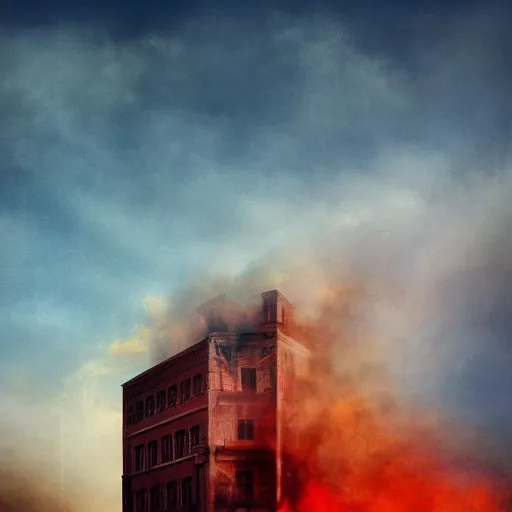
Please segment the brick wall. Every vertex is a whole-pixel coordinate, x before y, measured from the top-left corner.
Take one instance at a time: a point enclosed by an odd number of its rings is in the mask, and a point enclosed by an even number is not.
[[[126,384],[123,389],[123,407],[125,411],[123,434],[123,478],[125,493],[123,500],[124,512],[133,512],[133,495],[140,490],[146,491],[146,510],[149,510],[149,494],[153,488],[158,488],[162,495],[166,484],[176,482],[179,501],[181,499],[180,490],[183,479],[192,478],[191,490],[195,502],[200,478],[200,468],[196,463],[196,457],[201,450],[201,446],[191,447],[191,428],[197,426],[201,427],[199,443],[205,450],[208,434],[208,401],[207,382],[208,362],[207,343],[203,341],[185,352],[153,368]],[[187,434],[185,455],[179,458],[176,449],[176,432],[184,430]],[[134,451],[137,446],[144,446],[144,468],[140,471],[134,472]],[[171,436],[172,460],[164,460],[162,456],[162,440],[163,436]],[[156,441],[157,450],[156,465],[150,467],[148,460],[148,444]],[[143,405],[144,419],[135,422],[133,417],[135,405],[142,401]],[[181,383],[190,379],[190,396],[181,398]],[[169,404],[169,390],[170,386],[176,386],[178,395],[176,404]],[[201,385],[196,394],[193,393],[193,378],[201,374]],[[147,399],[154,396],[154,412],[147,416]],[[162,410],[158,410],[158,392],[164,392],[164,401]],[[206,503],[200,510],[205,510]],[[128,410],[133,411],[130,417]]]
[[[274,332],[240,336],[232,335],[211,335],[209,374],[210,378],[209,401],[211,496],[213,510],[221,510],[237,499],[235,484],[237,471],[249,470],[253,475],[254,500],[261,510],[272,510],[272,505],[275,501],[275,463],[273,453],[273,447],[275,443],[275,349],[276,337]],[[253,422],[254,430],[254,438],[250,440],[238,440],[238,420],[249,420]],[[242,384],[242,368],[255,369],[255,389],[244,390]]]

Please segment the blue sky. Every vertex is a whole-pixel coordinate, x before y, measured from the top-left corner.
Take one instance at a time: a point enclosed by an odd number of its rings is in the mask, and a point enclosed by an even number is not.
[[[192,279],[203,292],[226,292],[211,276],[220,272],[256,287],[287,282],[290,294],[298,298],[305,289],[304,275],[328,278],[364,273],[385,296],[385,280],[392,280],[402,296],[396,339],[415,338],[405,351],[394,345],[393,354],[403,375],[410,369],[412,382],[437,400],[441,396],[475,418],[509,426],[505,390],[510,384],[510,338],[510,213],[511,69],[505,65],[511,48],[505,9],[497,5],[418,4],[416,9],[393,2],[386,11],[368,2],[357,8],[323,3],[314,14],[304,4],[240,9],[229,4],[151,3],[135,8],[108,2],[72,11],[66,2],[46,2],[44,7],[8,2],[0,36],[0,147],[0,260],[1,304],[0,370],[6,395],[33,402],[37,396],[51,401],[66,380],[86,379],[115,409],[121,381],[149,363],[144,353],[125,358],[111,349],[112,343],[139,337],[138,325],[151,324],[156,305],[169,301],[182,311],[181,297],[200,299],[200,291],[183,293]],[[426,371],[425,358],[440,362],[437,371]],[[391,302],[381,310],[392,314]]]

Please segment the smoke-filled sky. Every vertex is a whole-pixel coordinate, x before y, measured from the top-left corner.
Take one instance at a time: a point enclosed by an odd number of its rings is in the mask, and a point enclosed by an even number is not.
[[[110,1],[83,6],[55,1],[29,7],[24,2],[7,2],[0,27],[0,323],[1,427],[18,434],[5,437],[3,444],[37,446],[39,457],[58,465],[58,417],[63,403],[66,476],[81,459],[83,481],[76,488],[94,484],[98,509],[116,511],[120,485],[120,383],[146,366],[152,325],[163,320],[169,304],[183,311],[204,296],[249,287],[258,292],[280,285],[291,300],[314,303],[314,289],[332,282],[363,281],[376,301],[370,319],[385,340],[386,363],[414,392],[497,435],[512,428],[512,372],[512,262],[512,161],[512,85],[510,8],[457,2],[409,7],[393,1],[385,9],[367,2],[358,7],[320,3],[315,13],[305,3],[265,5],[243,9],[226,2],[216,8],[210,2],[150,3],[131,8]]]

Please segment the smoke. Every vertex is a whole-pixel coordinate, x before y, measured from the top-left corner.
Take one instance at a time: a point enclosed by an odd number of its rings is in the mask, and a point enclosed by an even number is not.
[[[396,169],[394,178],[385,171],[374,175],[362,190],[359,179],[353,184],[344,179],[338,207],[347,211],[338,218],[327,217],[316,233],[310,234],[306,240],[300,236],[262,258],[240,274],[212,279],[206,274],[170,298],[171,307],[165,318],[170,324],[195,315],[195,308],[204,301],[222,293],[242,303],[257,302],[262,291],[278,288],[301,310],[315,317],[324,289],[359,282],[372,301],[361,305],[354,331],[360,325],[376,335],[360,343],[406,384],[410,391],[417,391],[450,407],[457,403],[468,408],[465,412],[477,415],[481,407],[487,408],[486,414],[505,414],[497,398],[509,383],[506,371],[492,372],[505,368],[512,352],[506,334],[510,329],[507,318],[510,299],[507,291],[512,269],[509,263],[510,243],[507,236],[512,212],[507,199],[511,183],[509,173],[486,177],[471,175],[462,179],[449,177],[449,168],[441,162],[432,163],[429,183],[414,183],[415,178],[404,178],[394,164],[405,156],[392,159],[388,166]],[[484,402],[470,402],[483,392],[471,377],[488,372],[493,373],[494,389]],[[176,340],[172,335],[160,337],[169,354],[195,338],[187,334]],[[363,216],[358,208],[351,217],[349,204],[360,202],[368,205],[368,214]],[[413,164],[416,159],[407,155],[407,161]]]
[[[511,383],[508,368],[512,352],[509,341],[510,281],[511,276],[509,228],[512,211],[508,201],[511,182],[509,173],[485,177],[469,173],[464,178],[450,177],[447,168],[437,161],[428,184],[409,181],[395,169],[395,175],[377,174],[361,191],[359,182],[346,187],[339,207],[352,200],[372,205],[372,213],[349,222],[326,219],[323,229],[306,241],[300,237],[256,262],[244,272],[234,276],[209,280],[207,276],[172,297],[178,312],[167,317],[172,322],[193,311],[193,306],[222,292],[230,298],[255,303],[262,291],[278,288],[321,330],[315,337],[315,351],[328,354],[329,368],[315,371],[315,375],[330,375],[334,382],[312,382],[317,392],[307,404],[300,402],[301,406],[315,409],[308,417],[323,418],[322,409],[348,391],[382,419],[382,411],[390,407],[398,416],[389,413],[389,425],[396,427],[402,421],[404,431],[427,443],[427,436],[442,436],[443,443],[436,453],[454,452],[486,463],[475,465],[510,470],[510,438],[507,429],[512,424],[506,391]],[[193,338],[188,333],[176,348],[172,335],[160,337],[169,354]]]
[[[53,482],[47,480],[46,474],[35,470],[29,466],[21,466],[16,458],[0,457],[2,464],[2,469],[0,469],[0,512],[74,512],[80,509],[71,506],[60,497],[58,486]]]
[[[292,510],[315,510],[308,496],[325,492],[320,501],[333,499],[369,510],[370,496],[353,496],[348,489],[366,489],[367,493],[377,492],[393,511],[399,505],[418,506],[451,510],[502,510],[500,485],[503,474],[510,474],[510,441],[505,425],[510,425],[510,407],[504,406],[510,378],[507,368],[512,349],[506,336],[509,309],[510,243],[507,234],[512,212],[508,202],[510,174],[483,178],[475,175],[452,179],[444,168],[435,167],[440,176],[421,186],[382,174],[362,191],[374,198],[372,214],[348,223],[332,223],[306,242],[300,238],[266,256],[240,275],[210,280],[205,278],[171,298],[183,311],[223,291],[231,298],[256,300],[261,291],[277,288],[308,315],[313,332],[314,359],[313,380],[301,383],[298,420],[291,425],[289,437],[300,435],[304,446],[289,448],[298,480],[291,482]],[[344,192],[349,199],[363,200],[355,186]],[[489,375],[487,395],[480,388],[483,382],[474,376]],[[172,336],[164,339],[170,352],[174,349]],[[424,483],[418,483],[413,474],[422,473]],[[387,194],[381,198],[377,192],[386,187]]]
[[[0,485],[0,511],[21,510],[40,512],[52,510],[66,512],[88,512],[92,510],[118,511],[121,497],[120,486],[121,449],[119,440],[122,429],[120,405],[107,399],[103,400],[98,388],[101,381],[96,375],[112,375],[116,389],[121,376],[115,372],[105,373],[106,368],[95,367],[89,360],[78,373],[67,379],[67,396],[55,396],[38,393],[34,381],[29,381],[28,393],[15,392],[6,387],[0,394],[2,413],[0,424],[0,463],[2,478]]]
[[[464,510],[498,512],[511,504],[510,482],[512,475],[488,448],[485,441],[472,427],[448,413],[427,407],[395,383],[379,351],[383,339],[370,323],[374,299],[362,285],[331,288],[325,292],[320,315],[313,324],[309,342],[313,348],[310,375],[299,378],[293,387],[287,387],[288,401],[284,405],[283,464],[282,511],[305,512],[315,510],[354,510],[369,512],[398,510],[453,511]]]

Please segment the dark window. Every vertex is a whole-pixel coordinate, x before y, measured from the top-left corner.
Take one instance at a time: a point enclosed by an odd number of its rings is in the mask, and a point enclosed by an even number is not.
[[[165,408],[165,390],[160,390],[157,394],[157,412],[160,412],[164,410]]]
[[[181,382],[181,401],[183,402],[189,399],[191,395],[191,379],[187,379]]]
[[[171,406],[175,406],[177,402],[177,387],[178,386],[174,385],[168,388],[168,405]]]
[[[154,402],[154,396],[152,395],[146,398],[146,417],[152,416],[153,415],[155,411]]]
[[[147,446],[147,459],[148,463],[147,467],[150,468],[157,465],[157,441],[151,441]]]
[[[193,395],[196,396],[202,393],[202,374],[198,374],[193,377]]]
[[[232,350],[231,346],[227,345],[224,345],[220,347],[221,352],[223,356],[226,360],[227,362],[231,362],[232,354]]]
[[[270,308],[268,300],[264,300],[263,305],[263,319],[264,323],[266,323],[270,321]]]
[[[198,446],[200,443],[200,425],[195,425],[197,426],[193,426],[190,430],[190,441],[191,447]]]
[[[185,508],[191,505],[192,503],[192,478],[188,477],[182,479],[181,499],[182,503],[182,507]]]
[[[139,445],[135,447],[134,452],[134,471],[140,471],[144,469],[144,445]]]
[[[169,435],[167,435],[161,438],[161,462],[164,463],[172,460],[172,437]]]
[[[150,512],[159,512],[160,508],[160,488],[159,486],[155,486],[151,488],[150,493],[150,506],[149,508]]]
[[[188,455],[187,436],[186,432],[185,430],[181,430],[176,433],[176,458],[180,458],[185,456]]]
[[[236,486],[237,496],[240,501],[252,501],[254,493],[253,492],[253,475],[251,471],[236,471]]]
[[[253,420],[238,420],[238,440],[254,440],[254,424]]]
[[[135,422],[139,422],[143,420],[144,414],[144,408],[143,401],[138,401],[135,406]]]
[[[167,510],[171,511],[177,509],[178,505],[177,484],[175,480],[170,482],[167,482],[166,486],[167,502]]]
[[[135,512],[146,512],[146,491],[144,490],[140,490],[135,493]]]
[[[127,412],[127,417],[126,419],[127,425],[132,425],[134,422],[134,411],[133,406],[129,406]]]
[[[241,372],[242,388],[244,390],[256,390],[256,368],[241,368]]]
[[[165,484],[161,484],[160,486],[159,484],[159,496],[160,510],[167,510],[167,499],[166,488]]]

